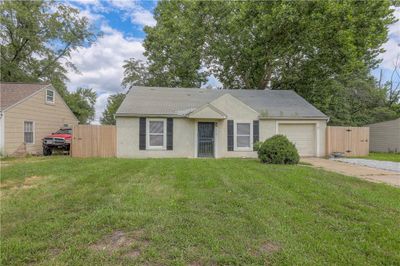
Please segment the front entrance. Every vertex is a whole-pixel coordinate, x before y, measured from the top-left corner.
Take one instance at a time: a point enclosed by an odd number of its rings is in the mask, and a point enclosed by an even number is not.
[[[212,122],[198,122],[198,157],[214,157],[214,123]]]

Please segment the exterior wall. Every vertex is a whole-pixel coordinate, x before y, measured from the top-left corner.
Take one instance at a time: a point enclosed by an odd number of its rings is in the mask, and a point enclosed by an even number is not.
[[[42,154],[42,138],[56,131],[65,124],[72,125],[79,124],[76,118],[67,106],[59,94],[55,92],[55,100],[54,104],[49,104],[45,102],[46,89],[42,89],[37,93],[24,101],[5,111],[4,119],[5,131],[4,139],[5,147],[5,154],[12,155],[18,151],[33,154]],[[34,121],[34,143],[24,145],[24,121]]]
[[[215,100],[211,104],[223,112],[227,117],[227,119],[218,122],[216,129],[216,150],[215,157],[257,157],[257,153],[253,151],[253,140],[251,135],[250,149],[246,151],[237,151],[239,150],[229,151],[227,149],[227,120],[234,120],[234,127],[236,126],[236,122],[242,122],[251,123],[251,128],[253,127],[252,122],[258,119],[259,114],[255,111],[246,105],[229,94],[225,94],[225,95]],[[260,127],[260,133],[262,131]]]
[[[370,147],[370,151],[384,152],[395,151],[400,152],[400,119],[389,121],[380,123],[372,124],[368,126],[370,129],[370,141],[369,139]]]
[[[4,117],[4,113],[0,112],[0,156],[4,155],[4,119],[5,121]]]
[[[194,133],[195,123],[193,120],[182,118],[174,118],[173,123],[173,150],[139,150],[139,118],[131,117],[117,117],[116,121],[117,133],[117,157],[126,158],[147,158],[170,157],[194,157]]]
[[[260,141],[263,141],[271,137],[276,134],[279,134],[279,124],[315,124],[315,128],[316,132],[315,131],[316,143],[316,156],[321,157],[326,156],[326,128],[327,124],[326,120],[260,120]]]
[[[139,150],[139,118],[133,117],[117,117],[117,157],[143,158],[160,157],[184,157],[193,158],[197,157],[197,126],[198,122],[215,122],[215,158],[232,157],[257,157],[257,153],[252,149],[253,145],[253,139],[251,135],[251,144],[249,150],[241,150],[227,151],[227,120],[234,120],[234,122],[242,122],[251,123],[251,129],[253,120],[258,120],[258,113],[240,101],[227,94],[210,103],[226,115],[227,119],[202,119],[174,118],[173,139],[173,150]],[[325,140],[326,120],[260,120],[259,125],[260,135],[259,139],[262,141],[278,133],[280,123],[294,123],[315,124],[316,150],[317,156],[325,156]]]

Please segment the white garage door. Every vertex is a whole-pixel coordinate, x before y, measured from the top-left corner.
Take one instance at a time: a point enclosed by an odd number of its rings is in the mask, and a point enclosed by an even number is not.
[[[278,124],[278,130],[279,134],[285,135],[293,143],[294,143],[298,151],[301,156],[316,156],[316,145],[315,128],[315,124]]]

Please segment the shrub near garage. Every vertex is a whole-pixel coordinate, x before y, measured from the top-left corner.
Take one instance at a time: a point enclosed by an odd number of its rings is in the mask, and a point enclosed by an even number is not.
[[[297,164],[300,158],[297,150],[294,144],[289,141],[286,136],[280,135],[275,135],[264,142],[260,145],[258,145],[258,157],[262,163],[279,164]]]

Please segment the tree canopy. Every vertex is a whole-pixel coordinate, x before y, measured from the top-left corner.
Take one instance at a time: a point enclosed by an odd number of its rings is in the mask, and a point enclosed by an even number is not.
[[[79,88],[74,92],[68,93],[65,97],[71,109],[81,124],[87,124],[93,121],[95,117],[95,110],[96,96],[97,98],[96,92],[89,88]]]
[[[114,125],[116,124],[115,115],[117,110],[125,98],[126,94],[124,93],[116,93],[118,94],[110,95],[107,100],[107,105],[104,111],[100,120],[101,124],[108,125]]]
[[[91,89],[79,89],[74,93],[69,93],[65,85],[67,71],[78,71],[69,59],[71,52],[79,47],[94,41],[99,34],[90,28],[87,18],[80,16],[79,10],[59,1],[12,1],[6,0],[0,2],[0,49],[1,53],[0,76],[0,81],[17,82],[50,82],[62,96],[81,122],[86,124],[94,117],[94,102],[97,96]]]
[[[387,40],[388,26],[395,21],[391,0],[381,1],[207,1],[160,1],[155,10],[156,26],[144,28],[147,34],[144,44],[148,61],[146,65],[149,85],[180,87],[198,87],[205,82],[208,75],[213,74],[222,83],[223,88],[238,89],[287,89],[294,90],[332,118],[333,124],[361,124],[370,122],[374,112],[383,107],[386,99],[385,91],[379,88],[369,72],[381,62],[377,56],[383,51],[381,47]],[[126,71],[125,79],[130,76]]]

